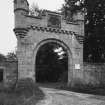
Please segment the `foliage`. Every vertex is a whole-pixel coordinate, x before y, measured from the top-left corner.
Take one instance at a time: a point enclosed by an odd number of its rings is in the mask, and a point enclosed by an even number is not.
[[[0,54],[0,62],[3,62],[7,60],[17,61],[17,57],[15,53],[13,52],[9,52],[6,56],[2,54]]]
[[[84,0],[65,0],[65,4],[63,6],[61,10],[62,12],[65,16],[65,18],[71,18],[71,17],[73,14],[74,13],[78,11],[83,11],[84,9]]]
[[[43,91],[39,88],[39,86],[33,83],[35,82],[33,80],[29,78],[24,78],[26,79],[19,79],[15,88],[14,89],[10,89],[7,87],[3,88],[3,90],[0,90],[0,105],[35,105],[46,96],[44,95]]]
[[[105,4],[104,6],[105,2],[104,0],[98,0],[94,1],[88,0],[87,2],[86,0],[86,4],[85,2],[87,10],[86,21],[86,30],[88,33],[89,36],[89,33],[92,33],[96,35],[96,36],[100,34],[101,35],[105,34],[105,28],[104,30],[105,22]]]
[[[105,1],[103,0],[95,0],[93,1],[89,0],[85,0],[85,7],[87,11],[86,15],[85,16],[85,36],[84,51],[84,59],[89,61],[90,62],[105,62],[105,45],[104,47],[105,41],[105,35],[104,37],[105,31]]]
[[[83,11],[85,14],[85,33],[84,50],[84,61],[95,62],[105,62],[105,35],[104,37],[105,33],[105,0],[92,0],[94,1],[90,0],[65,0],[65,5],[64,3],[63,8],[62,10],[64,14],[65,12],[65,16],[71,18],[70,12],[72,14],[76,12],[77,11]]]
[[[40,10],[38,6],[38,5],[33,3],[31,7],[30,8],[30,15],[37,16],[39,16],[40,12]]]
[[[1,54],[0,55],[0,62],[6,61],[6,59],[5,55]]]
[[[17,61],[17,57],[15,53],[13,52],[9,52],[11,53],[8,53],[6,57],[7,57],[7,60]]]

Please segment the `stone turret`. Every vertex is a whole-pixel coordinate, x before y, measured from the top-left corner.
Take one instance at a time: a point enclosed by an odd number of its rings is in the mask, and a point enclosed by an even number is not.
[[[14,0],[14,8],[15,12],[17,10],[22,10],[28,12],[29,6],[28,2],[26,1],[28,0]]]
[[[29,13],[29,5],[27,0],[14,0],[14,7],[15,21],[15,29],[14,29],[16,36],[19,36],[20,38],[25,36],[26,35],[28,30],[26,28],[26,23],[27,23],[25,19],[25,15],[28,15]]]
[[[15,28],[16,28],[20,27],[18,28],[22,27],[23,28],[24,27],[26,22],[25,23],[24,15],[27,15],[29,12],[29,5],[27,1],[28,0],[14,0],[14,6],[15,20]]]

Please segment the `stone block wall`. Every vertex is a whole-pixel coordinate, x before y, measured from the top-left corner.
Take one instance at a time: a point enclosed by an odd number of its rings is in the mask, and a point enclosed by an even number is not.
[[[4,87],[10,87],[14,85],[15,83],[16,85],[18,73],[18,65],[17,67],[18,63],[17,61],[6,61],[4,65],[5,65],[4,74],[4,80],[3,81]]]
[[[84,63],[84,72],[83,70],[84,80],[85,84],[94,86],[95,87],[105,86],[105,64],[94,64]]]

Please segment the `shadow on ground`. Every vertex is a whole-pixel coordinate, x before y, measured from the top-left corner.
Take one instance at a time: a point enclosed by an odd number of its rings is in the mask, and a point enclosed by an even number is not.
[[[67,87],[67,84],[65,83],[36,83],[38,84],[24,83],[29,85],[21,86],[19,88],[19,84],[16,88],[11,88],[5,89],[7,88],[1,89],[0,90],[0,105],[36,105],[39,101],[44,99],[45,98],[45,94],[43,92],[40,87],[50,88],[55,89],[66,90],[80,93],[84,93],[97,95],[101,95],[105,96],[105,88],[81,88],[83,89],[73,88]]]
[[[76,88],[72,88],[67,86],[67,83],[39,83],[39,85],[43,87],[52,88],[64,90],[71,91],[75,92],[88,94],[99,95],[105,96],[105,87],[96,87],[98,88],[92,87],[87,87],[89,86],[86,87],[78,88],[78,85]]]
[[[86,88],[78,89],[76,88],[72,89],[74,88],[68,89],[67,87],[67,90],[71,90],[76,92],[83,93],[96,95],[100,95],[105,96],[105,88],[103,87],[104,88],[100,87],[96,87],[98,88]]]
[[[43,92],[39,87],[37,84],[36,84],[34,88],[35,99],[33,100],[36,100],[35,103],[38,103],[39,101],[44,99],[45,98],[45,94]]]

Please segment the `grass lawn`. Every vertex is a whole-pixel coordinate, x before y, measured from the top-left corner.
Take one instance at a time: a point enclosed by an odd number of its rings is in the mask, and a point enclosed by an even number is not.
[[[38,101],[43,99],[44,98],[44,94],[37,85],[33,87],[32,86],[26,87],[20,87],[13,89],[6,89],[0,90],[0,105],[36,105],[34,104],[38,103]]]
[[[55,84],[50,83],[44,84],[36,84],[34,85],[29,83],[25,83],[26,86],[20,86],[19,88],[19,86],[13,89],[12,88],[10,89],[0,89],[0,105],[36,105],[36,103],[37,103],[41,100],[45,98],[45,94],[43,92],[39,87],[39,86],[43,87],[54,88],[64,90],[73,91],[83,93],[87,93],[97,95],[104,95],[105,97],[105,88],[95,88],[97,89],[93,88],[94,89],[87,88],[77,89],[79,88],[73,89],[71,88],[66,86],[66,84],[62,84],[56,83],[57,84],[53,83]],[[29,85],[26,85],[27,84]]]

